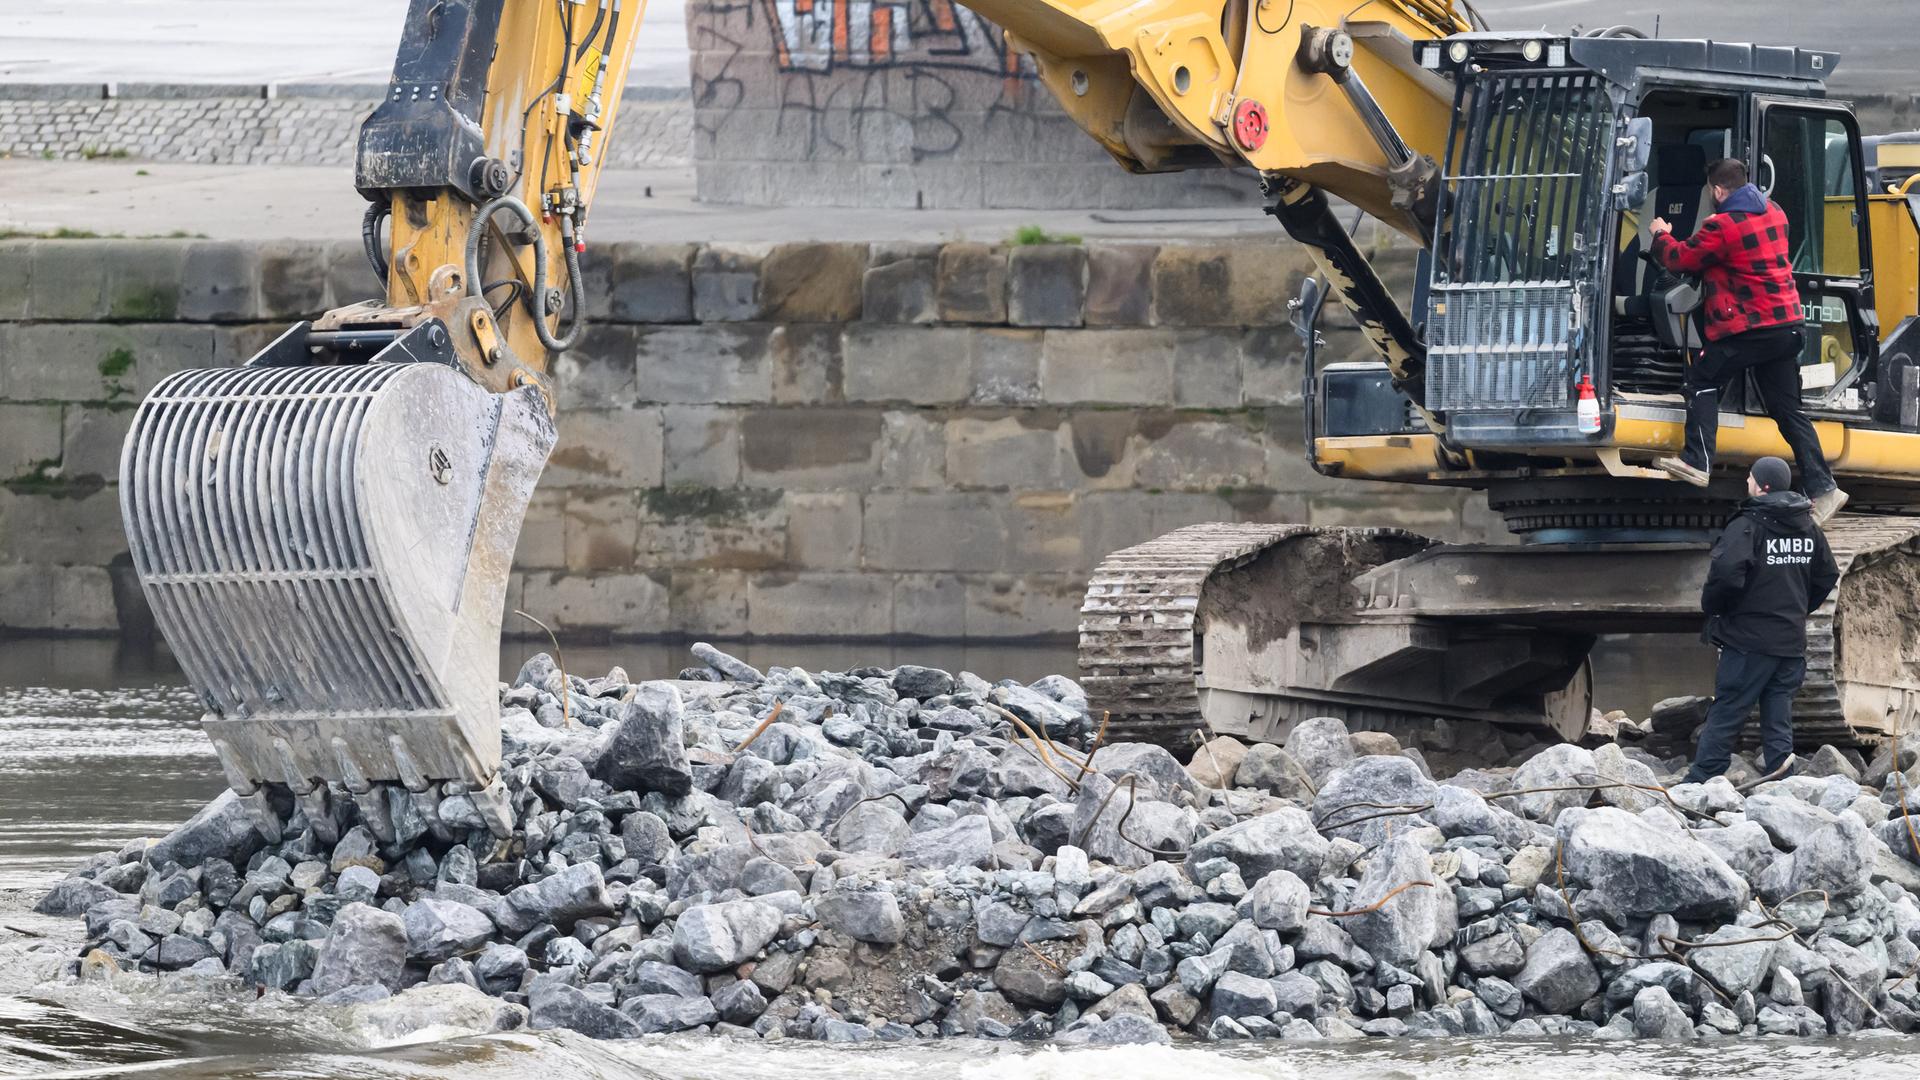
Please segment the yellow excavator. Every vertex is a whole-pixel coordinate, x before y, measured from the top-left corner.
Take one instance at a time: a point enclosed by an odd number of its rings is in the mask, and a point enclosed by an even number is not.
[[[351,797],[375,832],[392,839],[385,785],[399,783],[431,801],[464,796],[501,836],[511,828],[500,763],[496,665],[506,582],[526,506],[556,438],[552,362],[583,334],[585,308],[579,257],[645,0],[411,0],[387,93],[360,130],[354,184],[369,203],[362,234],[386,295],[295,325],[239,368],[182,371],[157,385],[139,408],[122,452],[120,502],[135,566],[158,624],[205,707],[204,723],[229,781],[270,837],[282,826],[270,789],[291,791],[321,828],[330,797]]]
[[[1833,54],[1703,41],[1650,40],[1622,27],[1577,36],[1490,33],[1456,0],[971,0],[1027,53],[1073,119],[1132,171],[1251,165],[1284,229],[1312,250],[1380,360],[1317,365],[1317,283],[1295,301],[1306,356],[1307,456],[1329,477],[1479,488],[1525,545],[1448,546],[1398,530],[1226,524],[1191,527],[1110,556],[1091,580],[1081,623],[1081,667],[1096,710],[1111,710],[1114,736],[1176,741],[1201,728],[1274,739],[1307,714],[1452,739],[1468,723],[1583,731],[1592,697],[1586,654],[1598,632],[1693,630],[1705,539],[1739,496],[1730,470],[1703,493],[1647,467],[1682,442],[1678,379],[1697,332],[1684,315],[1686,289],[1637,257],[1655,215],[1685,234],[1706,210],[1705,161],[1740,155],[1788,212],[1810,336],[1802,377],[1824,450],[1856,509],[1828,526],[1845,577],[1816,626],[1797,728],[1805,741],[1873,740],[1919,684],[1911,613],[1920,517],[1898,517],[1920,498],[1920,392],[1914,139],[1861,140],[1849,109],[1822,96]],[[242,367],[175,374],[142,402],[123,450],[120,493],[134,563],[158,622],[197,693],[229,783],[273,836],[296,803],[323,829],[329,799],[351,798],[376,834],[391,837],[385,790],[398,783],[430,802],[457,797],[506,835],[494,667],[510,561],[525,507],[555,439],[552,361],[582,333],[584,230],[641,12],[616,0],[411,0],[389,91],[360,131],[355,184],[370,203],[362,233],[387,295],[295,325]],[[1404,309],[1347,236],[1329,194],[1378,217],[1427,253]],[[1785,449],[1773,425],[1735,395],[1721,421],[1722,468]]]
[[[1088,694],[1123,736],[1179,741],[1200,729],[1273,740],[1304,716],[1327,714],[1424,742],[1458,743],[1463,725],[1547,726],[1568,739],[1582,735],[1592,710],[1588,652],[1598,633],[1697,631],[1706,542],[1743,495],[1739,467],[1787,447],[1751,392],[1722,407],[1717,475],[1706,492],[1674,483],[1649,465],[1682,445],[1681,378],[1700,331],[1687,314],[1699,292],[1646,260],[1651,219],[1664,216],[1683,237],[1713,209],[1705,175],[1709,160],[1739,156],[1785,212],[1809,338],[1801,362],[1804,403],[1854,510],[1826,526],[1844,578],[1810,629],[1809,677],[1796,702],[1796,736],[1805,744],[1871,742],[1891,729],[1920,683],[1920,621],[1915,614],[1920,508],[1920,324],[1915,318],[1920,267],[1920,148],[1911,134],[1862,140],[1850,107],[1824,97],[1834,53],[1703,40],[1657,40],[1620,25],[1576,35],[1493,32],[1456,0],[967,0],[1005,28],[1073,119],[1132,172],[1250,165],[1283,228],[1311,250],[1379,360],[1316,366],[1318,282],[1294,302],[1306,356],[1307,458],[1327,477],[1481,489],[1521,546],[1444,545],[1398,530],[1243,524],[1196,525],[1111,555],[1094,574],[1082,610],[1079,657]],[[1372,214],[1421,248],[1414,293],[1402,307],[1349,238],[1327,196]]]

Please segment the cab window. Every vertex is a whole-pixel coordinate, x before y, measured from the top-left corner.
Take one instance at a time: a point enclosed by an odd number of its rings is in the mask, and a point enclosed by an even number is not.
[[[1790,255],[1795,273],[1858,278],[1862,267],[1850,127],[1842,117],[1829,111],[1774,107],[1766,111],[1759,181],[1787,216]]]

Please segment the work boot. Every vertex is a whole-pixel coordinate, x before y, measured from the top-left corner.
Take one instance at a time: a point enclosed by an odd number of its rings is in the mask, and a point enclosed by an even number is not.
[[[1823,526],[1849,502],[1848,494],[1836,487],[1813,497],[1812,502],[1812,517],[1816,526]]]
[[[1693,465],[1678,457],[1664,457],[1656,460],[1654,464],[1676,479],[1684,481],[1694,486],[1702,488],[1709,486],[1710,474],[1704,469]]]

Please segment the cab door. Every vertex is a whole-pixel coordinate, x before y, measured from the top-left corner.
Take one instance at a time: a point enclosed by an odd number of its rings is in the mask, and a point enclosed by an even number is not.
[[[1801,364],[1803,390],[1810,408],[1842,412],[1860,411],[1877,353],[1878,327],[1873,305],[1866,191],[1860,139],[1855,118],[1846,106],[1809,99],[1755,96],[1753,182],[1786,212],[1789,248],[1808,332]]]

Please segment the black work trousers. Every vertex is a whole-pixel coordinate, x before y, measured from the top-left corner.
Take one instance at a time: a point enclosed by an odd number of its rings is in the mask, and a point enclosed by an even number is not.
[[[1685,387],[1687,405],[1684,462],[1702,469],[1710,467],[1716,446],[1720,398],[1732,381],[1751,369],[1767,415],[1774,420],[1793,453],[1804,493],[1813,498],[1837,486],[1820,452],[1816,433],[1802,406],[1798,360],[1803,342],[1801,325],[1750,330],[1712,343],[1687,368]]]
[[[1699,738],[1694,760],[1683,782],[1698,783],[1724,773],[1730,764],[1736,740],[1756,702],[1760,708],[1763,773],[1773,771],[1793,752],[1791,700],[1805,677],[1805,657],[1778,657],[1721,647],[1716,670],[1715,696]]]

